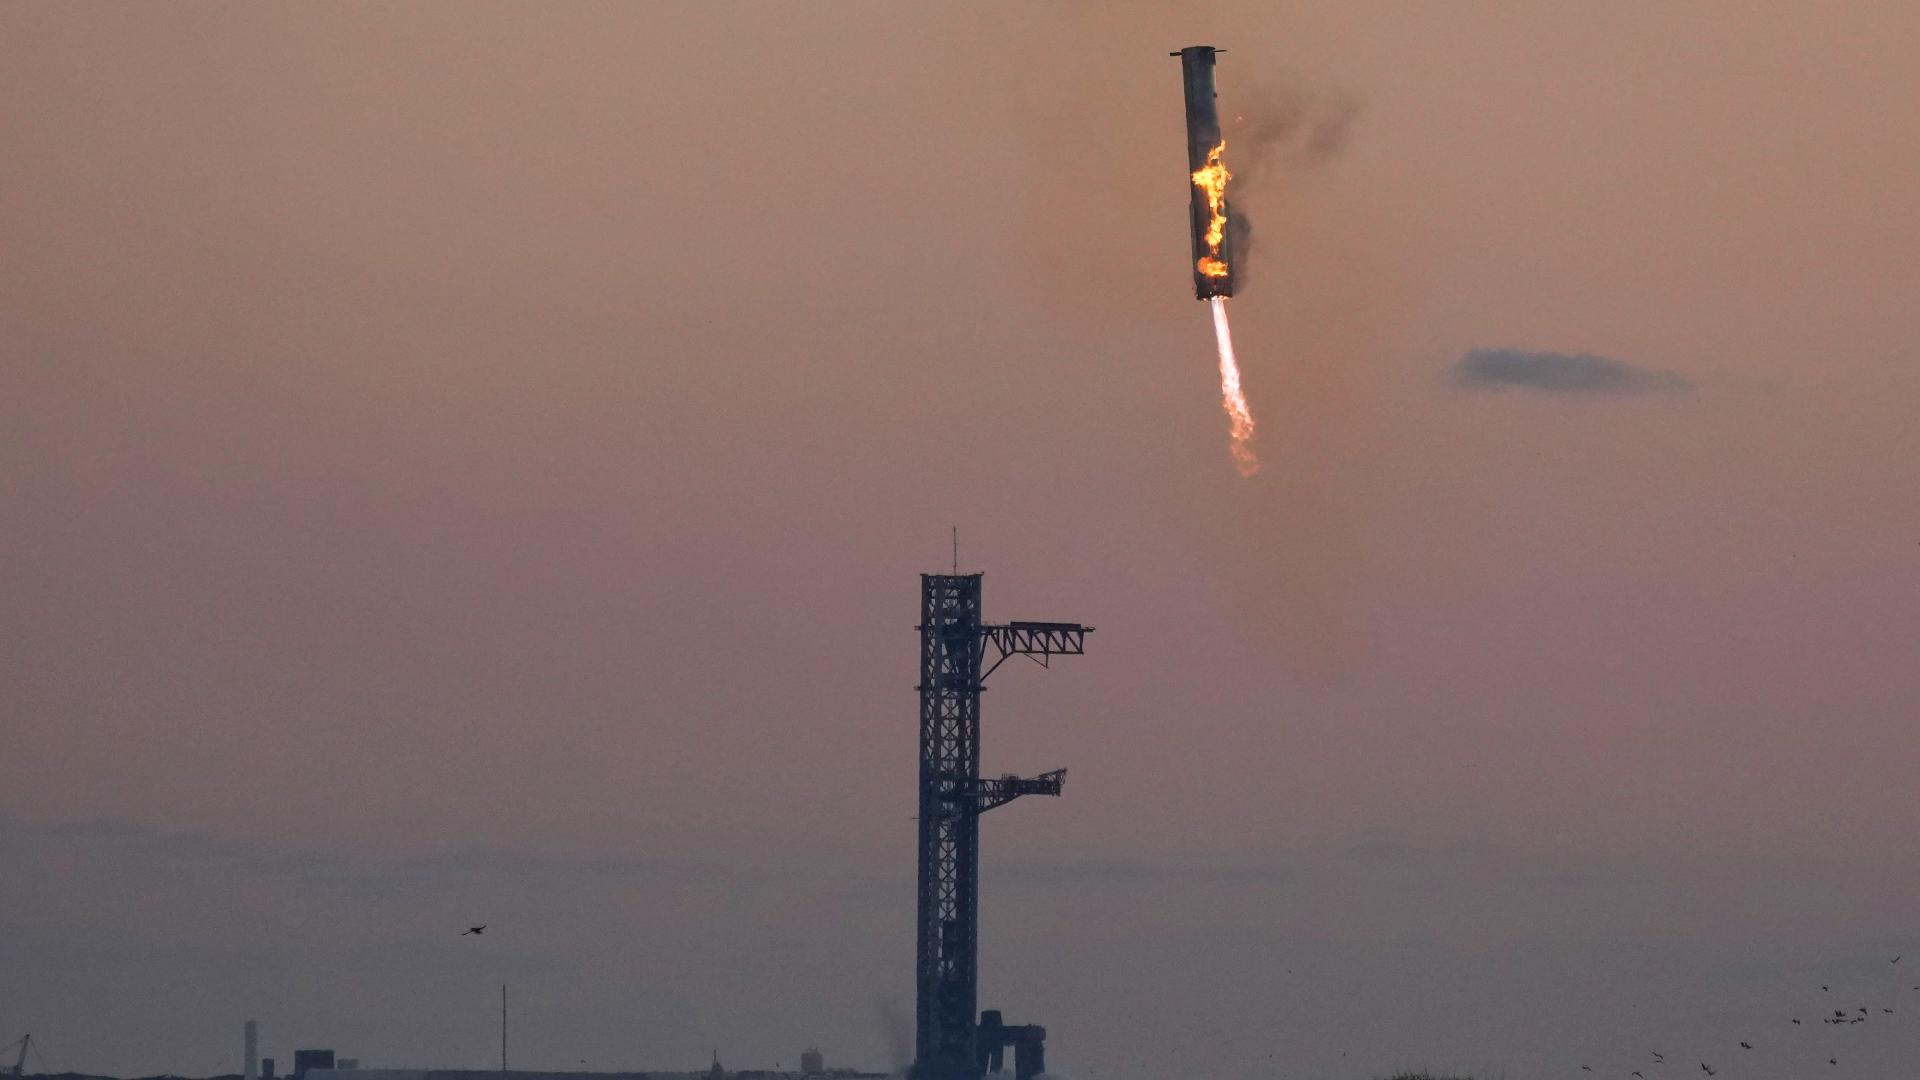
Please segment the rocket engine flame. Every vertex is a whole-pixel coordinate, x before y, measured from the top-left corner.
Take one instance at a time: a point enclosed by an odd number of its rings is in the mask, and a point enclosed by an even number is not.
[[[1260,465],[1251,445],[1255,432],[1255,424],[1241,386],[1241,378],[1231,338],[1224,297],[1213,297],[1210,302],[1218,348],[1223,407],[1229,419],[1231,440],[1230,450],[1237,469],[1242,477],[1251,477],[1259,471]]]
[[[1211,277],[1227,277],[1229,270],[1227,264],[1219,258],[1220,246],[1224,239],[1227,221],[1225,210],[1225,194],[1226,186],[1232,175],[1224,165],[1223,158],[1226,143],[1223,138],[1208,154],[1207,164],[1191,174],[1192,183],[1204,192],[1211,216],[1204,238],[1210,250],[1210,254],[1198,260],[1197,266],[1201,273]]]

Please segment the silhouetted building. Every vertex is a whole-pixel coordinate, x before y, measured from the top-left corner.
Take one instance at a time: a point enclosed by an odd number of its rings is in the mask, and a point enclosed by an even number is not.
[[[800,1071],[805,1075],[821,1074],[825,1071],[824,1058],[820,1050],[816,1048],[809,1048],[800,1055]]]
[[[260,1080],[277,1080],[276,1073],[276,1062],[274,1058],[270,1057],[262,1058],[260,1065],[261,1071]]]
[[[330,1070],[335,1068],[335,1052],[330,1049],[302,1049],[295,1051],[293,1062],[293,1080],[304,1080],[308,1071],[312,1069],[325,1069]]]
[[[337,1067],[331,1069],[312,1069],[304,1080],[707,1080],[711,1069],[681,1071],[655,1071],[553,1072],[487,1069],[482,1070],[401,1069],[376,1067],[347,1070]],[[896,1074],[876,1073],[844,1068],[828,1068],[815,1076],[815,1080],[903,1080]],[[798,1072],[773,1069],[725,1070],[726,1080],[800,1080]]]
[[[458,1070],[365,1068],[346,1070],[337,1067],[333,1069],[314,1069],[307,1074],[306,1080],[707,1080],[710,1070],[670,1071],[547,1072],[515,1070]],[[799,1073],[774,1069],[744,1069],[725,1071],[726,1080],[799,1080]],[[900,1076],[835,1067],[816,1075],[816,1080],[901,1080]]]
[[[984,1010],[981,1015],[979,1029],[981,1071],[990,1075],[1003,1072],[1005,1047],[1013,1047],[1016,1080],[1031,1080],[1045,1071],[1044,1051],[1045,1029],[1038,1025],[1005,1025],[1000,1010]]]
[[[244,1080],[259,1080],[258,1037],[256,1021],[246,1020],[243,1027],[244,1057]]]

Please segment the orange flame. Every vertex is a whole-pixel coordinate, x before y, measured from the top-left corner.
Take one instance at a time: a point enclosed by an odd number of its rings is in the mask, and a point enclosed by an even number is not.
[[[1199,272],[1212,277],[1225,277],[1228,271],[1226,263],[1218,258],[1226,227],[1225,200],[1226,186],[1232,175],[1221,160],[1227,143],[1223,140],[1209,152],[1206,166],[1191,173],[1192,182],[1205,192],[1211,216],[1206,236],[1211,255],[1198,261]]]

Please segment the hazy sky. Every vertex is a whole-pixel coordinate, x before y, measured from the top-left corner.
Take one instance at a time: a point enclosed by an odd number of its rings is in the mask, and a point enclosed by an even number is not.
[[[1366,1076],[1416,1064],[1575,1080],[1712,1061],[1726,1080],[1904,1078],[1920,1049],[1916,703],[1920,703],[1920,18],[1908,4],[1255,4],[1192,6],[6,4],[0,19],[0,1043],[31,1030],[53,1069],[201,1074],[238,1069],[241,1020],[259,1019],[265,1053],[328,1045],[373,1065],[493,1064],[499,984],[514,986],[514,1063],[531,1068],[768,1067],[818,1043],[831,1064],[892,1065],[910,1003],[917,572],[945,567],[953,523],[994,618],[1078,619],[1099,627],[1084,660],[996,673],[983,710],[989,770],[1072,769],[1063,800],[1025,800],[986,819],[982,1004],[1048,1027],[1050,1062],[1074,1080]],[[1178,47],[1215,43],[1235,188],[1256,240],[1232,314],[1266,470],[1243,481],[1228,459],[1206,310],[1191,299]],[[1345,118],[1338,153],[1257,133]],[[1813,1019],[1865,1004],[1873,1022],[1836,1029]]]

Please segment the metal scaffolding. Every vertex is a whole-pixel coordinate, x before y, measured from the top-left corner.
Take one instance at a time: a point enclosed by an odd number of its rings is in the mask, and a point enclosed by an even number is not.
[[[1017,1075],[1024,1080],[1042,1071],[1044,1030],[1036,1025],[1004,1025],[997,1010],[977,1019],[978,974],[977,970],[979,815],[1025,794],[1060,795],[1065,769],[1030,777],[981,777],[979,707],[984,679],[1010,656],[1029,656],[1045,666],[1053,655],[1082,655],[1088,627],[1072,623],[1015,622],[997,625],[981,623],[981,574],[922,575],[919,784],[916,1056],[912,1080],[979,1080],[991,1064],[997,1071],[1006,1045],[1014,1046]]]

